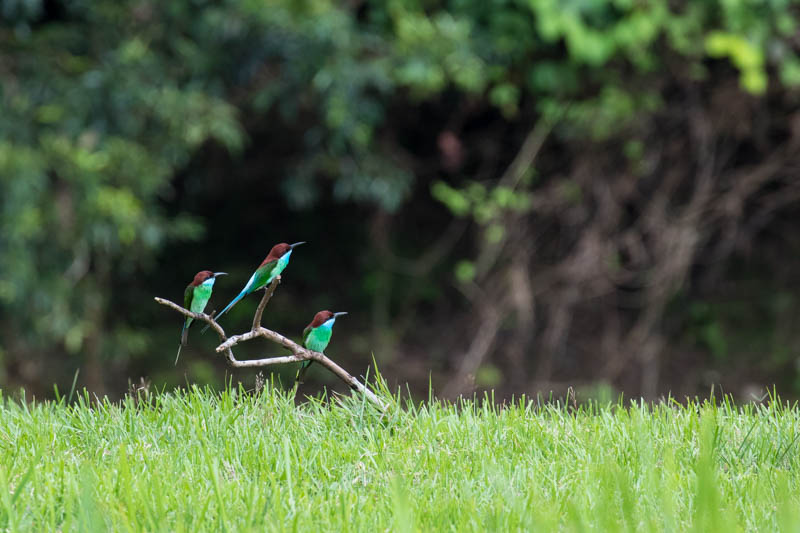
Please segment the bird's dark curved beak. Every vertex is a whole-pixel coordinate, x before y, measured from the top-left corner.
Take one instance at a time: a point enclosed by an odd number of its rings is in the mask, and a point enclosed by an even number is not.
[[[337,312],[332,315],[335,317],[346,315],[349,313],[347,312]]]
[[[290,245],[290,249],[293,249],[295,247],[306,243],[306,241],[302,241]]]
[[[224,272],[214,272],[213,275],[213,277],[215,277],[224,275],[228,275],[228,273]]]

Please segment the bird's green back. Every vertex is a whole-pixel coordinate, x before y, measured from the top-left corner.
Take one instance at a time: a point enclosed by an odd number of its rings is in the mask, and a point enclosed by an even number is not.
[[[257,290],[266,285],[272,282],[275,278],[281,274],[288,264],[291,254],[291,249],[278,259],[271,261],[259,267],[256,272],[257,279],[254,282],[253,287],[250,292]]]
[[[279,264],[279,260],[271,261],[259,267],[254,274],[254,278],[252,286],[250,288],[249,292],[253,292],[260,289],[272,281],[279,273],[274,273]]]

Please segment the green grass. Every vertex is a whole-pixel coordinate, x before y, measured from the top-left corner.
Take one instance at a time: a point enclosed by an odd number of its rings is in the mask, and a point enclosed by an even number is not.
[[[74,402],[25,403],[0,400],[0,530],[29,531],[425,531],[797,531],[800,526],[800,457],[797,443],[800,411],[779,402],[736,407],[729,402],[680,405],[585,406],[575,410],[523,401],[500,408],[489,402],[465,402],[456,406],[433,402],[410,405],[384,394],[391,407],[383,417],[357,397],[326,403],[315,399],[297,407],[290,395],[268,388],[259,396],[232,389],[218,394],[196,388],[184,393],[150,395],[149,401],[93,404],[85,395]]]

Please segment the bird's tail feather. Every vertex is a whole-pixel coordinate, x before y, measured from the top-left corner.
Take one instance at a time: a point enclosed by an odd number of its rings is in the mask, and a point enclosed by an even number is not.
[[[188,338],[188,319],[184,324],[182,328],[181,339],[174,364],[177,365],[181,350],[184,345],[186,345]]]
[[[215,319],[218,319],[223,315],[231,308],[242,298],[247,294],[245,289],[239,293],[239,295],[235,298],[217,315],[216,315]]]
[[[297,373],[295,382],[300,384],[304,383],[303,379],[308,369],[313,362],[312,360],[307,360],[302,363],[300,368]]]
[[[218,314],[214,316],[214,319],[218,321],[220,317],[224,314],[234,305],[242,298],[248,293],[245,288],[239,295],[235,298]],[[201,331],[203,334],[209,327],[208,323]]]

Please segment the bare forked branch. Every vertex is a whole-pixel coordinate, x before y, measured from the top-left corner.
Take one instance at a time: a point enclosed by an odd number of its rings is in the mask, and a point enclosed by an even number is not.
[[[257,308],[252,325],[252,330],[254,331],[261,326],[262,314],[267,304],[281,281],[280,275],[278,275],[269,286],[265,289],[265,293]]]
[[[300,362],[308,360],[316,361],[328,369],[343,381],[352,389],[363,394],[382,410],[386,410],[386,404],[356,378],[322,353],[309,350],[278,333],[261,326],[261,320],[263,311],[280,282],[279,275],[265,291],[261,301],[255,313],[251,330],[242,334],[227,337],[222,327],[209,314],[192,312],[166,299],[155,297],[155,302],[168,307],[186,316],[206,323],[217,332],[221,342],[216,349],[216,353],[224,353],[229,366],[236,368],[248,368]],[[260,359],[240,361],[235,358],[232,348],[242,342],[248,341],[260,337],[264,338],[278,344],[292,352],[291,356],[273,357]]]
[[[154,297],[155,301],[160,304],[171,308],[176,311],[196,320],[205,322],[217,332],[221,339],[227,338],[222,328],[211,316],[204,313],[196,313],[188,310],[169,300],[158,297]]]

